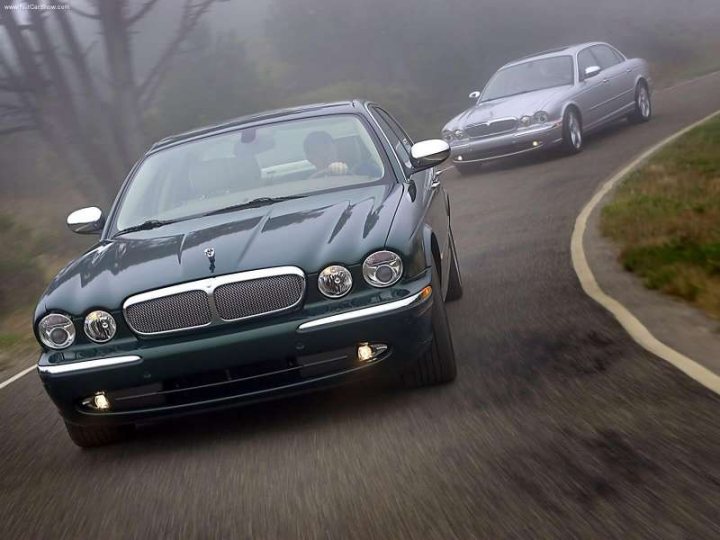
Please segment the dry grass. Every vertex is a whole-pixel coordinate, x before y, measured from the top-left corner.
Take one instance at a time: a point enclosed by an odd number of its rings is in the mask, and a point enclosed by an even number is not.
[[[692,131],[656,156],[641,169],[628,177],[618,189],[613,201],[602,210],[601,231],[621,246],[620,260],[625,268],[640,275],[648,287],[685,299],[720,320],[720,116]]]

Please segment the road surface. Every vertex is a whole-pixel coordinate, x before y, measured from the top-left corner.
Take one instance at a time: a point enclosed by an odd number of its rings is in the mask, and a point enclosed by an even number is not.
[[[453,220],[465,281],[465,297],[448,308],[459,362],[459,377],[454,385],[416,391],[363,387],[337,390],[224,413],[181,420],[144,430],[127,444],[85,453],[73,446],[34,372],[0,390],[0,530],[3,538],[341,538],[570,538],[720,538],[720,399],[636,345],[610,315],[583,294],[571,265],[569,246],[575,217],[600,183],[640,151],[682,127],[720,107],[720,74],[655,94],[655,120],[637,127],[622,123],[590,139],[583,154],[562,159],[531,158],[488,166],[477,176],[459,177],[451,170],[442,178],[453,200]]]

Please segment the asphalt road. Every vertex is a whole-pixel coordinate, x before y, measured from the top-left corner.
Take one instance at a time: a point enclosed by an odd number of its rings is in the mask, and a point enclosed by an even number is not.
[[[720,538],[720,399],[634,344],[612,317],[584,295],[571,266],[569,247],[574,218],[601,181],[643,149],[720,106],[720,76],[716,75],[655,94],[655,119],[645,126],[618,125],[591,139],[584,153],[564,159],[531,158],[488,166],[477,176],[460,178],[450,170],[443,179],[453,201],[453,221],[465,279],[465,298],[449,307],[460,372],[454,385],[417,391],[367,387],[347,388],[154,427],[127,444],[84,453],[72,445],[34,373],[0,391],[0,537],[5,538],[212,538],[564,538]]]

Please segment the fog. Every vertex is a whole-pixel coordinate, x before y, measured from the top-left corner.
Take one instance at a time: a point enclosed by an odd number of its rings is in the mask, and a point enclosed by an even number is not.
[[[720,2],[716,0],[381,0],[271,0],[115,1],[73,0],[63,12],[72,27],[93,81],[83,80],[56,11],[2,10],[0,33],[0,130],[3,191],[24,190],[37,181],[27,163],[19,160],[16,144],[34,144],[34,156],[40,151],[67,167],[61,176],[79,188],[109,200],[131,164],[153,140],[168,134],[259,110],[303,103],[359,97],[378,100],[399,117],[416,137],[437,135],[443,122],[467,106],[467,92],[481,88],[493,71],[509,60],[536,51],[584,41],[601,40],[613,43],[629,56],[642,56],[651,62],[656,80],[660,85],[720,68]],[[11,18],[27,29],[22,34],[27,49],[39,52],[38,65],[30,66],[6,22]],[[137,18],[114,37],[113,20]],[[41,26],[51,44],[43,50]],[[110,61],[110,50],[116,50],[115,64]],[[198,17],[183,29],[189,15]],[[122,62],[125,47],[130,57]],[[14,2],[2,0],[3,8]]]

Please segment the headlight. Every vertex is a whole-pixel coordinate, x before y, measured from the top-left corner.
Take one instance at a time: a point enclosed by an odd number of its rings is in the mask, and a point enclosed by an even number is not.
[[[531,125],[533,120],[532,117],[528,116],[522,116],[519,121],[521,127],[527,127]]]
[[[549,121],[549,115],[544,111],[537,111],[533,116],[533,122],[536,123],[545,123]]]
[[[348,269],[339,265],[331,265],[324,269],[320,274],[318,278],[318,287],[322,294],[330,298],[339,298],[347,294],[350,290],[352,286],[352,275]]]
[[[459,130],[455,130],[453,134],[455,138],[460,139],[461,139],[465,138],[465,134],[462,130],[458,129]]]
[[[447,130],[443,130],[442,133],[442,137],[445,141],[449,142],[453,140],[453,135],[451,131]]]
[[[379,251],[372,254],[366,258],[363,264],[363,275],[366,281],[371,285],[375,287],[387,287],[393,285],[401,278],[403,271],[403,266],[402,259],[396,254],[390,251]]]
[[[57,313],[53,313],[46,316],[41,319],[38,325],[38,334],[42,343],[48,347],[54,349],[64,349],[72,345],[75,339],[75,329],[72,320],[66,315]]]
[[[89,339],[97,343],[104,343],[112,339],[115,335],[117,328],[116,323],[112,315],[104,311],[99,310],[89,313],[86,317],[84,323],[84,331]]]

